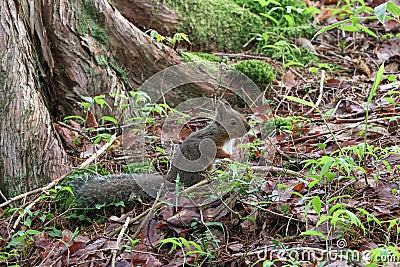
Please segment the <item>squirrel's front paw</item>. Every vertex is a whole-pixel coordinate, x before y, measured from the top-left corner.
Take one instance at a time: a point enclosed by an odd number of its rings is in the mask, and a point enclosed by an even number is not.
[[[234,159],[232,155],[226,152],[222,149],[217,149],[217,153],[215,158],[220,159],[228,158],[232,160]]]

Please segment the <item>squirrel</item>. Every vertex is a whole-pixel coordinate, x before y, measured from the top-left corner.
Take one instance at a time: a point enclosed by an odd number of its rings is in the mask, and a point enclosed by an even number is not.
[[[83,202],[89,205],[99,203],[109,203],[115,201],[125,201],[142,195],[144,190],[145,195],[149,195],[154,198],[162,185],[168,190],[173,190],[177,181],[187,187],[191,186],[207,178],[207,172],[212,170],[214,160],[219,159],[228,158],[232,159],[232,156],[223,149],[224,145],[232,139],[242,137],[249,131],[250,127],[245,118],[238,112],[226,104],[222,103],[217,106],[213,122],[206,127],[191,134],[180,144],[172,159],[170,171],[164,176],[157,174],[117,174],[98,177],[94,176],[90,176],[85,179],[76,179],[72,180],[71,185],[79,202]]]

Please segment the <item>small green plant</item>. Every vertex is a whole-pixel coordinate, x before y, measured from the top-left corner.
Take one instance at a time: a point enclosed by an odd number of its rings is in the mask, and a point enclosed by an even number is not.
[[[163,239],[159,242],[159,246],[158,250],[160,250],[163,246],[168,245],[172,246],[171,247],[169,253],[175,252],[178,248],[179,249],[181,250],[185,258],[184,259],[185,264],[186,262],[186,258],[188,255],[195,254],[202,256],[210,256],[209,252],[204,252],[200,245],[193,241],[185,239],[186,238],[180,237],[178,238],[169,238]]]
[[[174,48],[175,48],[177,44],[184,40],[190,44],[190,41],[188,37],[185,33],[175,33],[173,37],[166,37],[158,33],[158,32],[154,30],[151,30],[147,31],[152,39],[158,41],[156,42],[164,43]]]
[[[339,14],[343,20],[333,24],[327,26],[318,31],[315,36],[325,32],[333,29],[338,28],[344,31],[351,32],[357,32],[361,31],[365,32],[371,36],[378,38],[375,32],[364,26],[358,23],[363,20],[378,20],[382,23],[384,23],[388,20],[395,20],[400,22],[400,7],[395,4],[391,1],[389,1],[376,7],[373,9],[365,5],[365,2],[362,0],[345,0],[343,7],[334,9],[334,14]],[[370,16],[361,16],[362,14],[366,14]],[[339,1],[338,5],[342,3],[344,1]],[[375,16],[370,14],[375,13]],[[387,15],[388,12],[391,15]]]
[[[195,230],[192,235],[194,237],[197,244],[201,244],[202,248],[207,252],[207,259],[211,260],[216,258],[216,252],[220,246],[221,240],[215,235],[213,230],[217,231],[217,232],[221,230],[225,235],[225,232],[223,224],[219,222],[206,222],[201,224],[198,222],[192,222],[191,227]]]
[[[318,62],[318,58],[305,48],[296,46],[296,45],[284,40],[280,40],[273,44],[267,44],[262,46],[262,50],[266,56],[277,59],[282,61],[285,67],[294,66],[303,66],[303,64],[307,64],[315,62]],[[267,41],[264,43],[268,43]]]
[[[318,10],[314,8],[308,8],[302,1],[296,0],[284,0],[280,1],[272,0],[258,0],[254,1],[238,0],[234,0],[237,4],[246,8],[250,9],[250,11],[259,15],[266,18],[267,21],[275,26],[292,27],[296,25],[308,23],[311,19],[314,12],[318,12]]]
[[[130,243],[129,245],[124,245],[123,247],[129,250],[129,251],[133,251],[133,250],[135,246],[140,240],[141,239],[132,239],[129,235],[125,234],[125,235],[128,239]]]

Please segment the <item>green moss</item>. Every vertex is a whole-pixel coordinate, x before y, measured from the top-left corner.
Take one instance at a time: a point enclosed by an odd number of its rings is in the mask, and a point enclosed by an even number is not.
[[[175,0],[177,1],[167,0],[166,3],[173,9],[180,13],[182,21],[178,27],[177,31],[186,33],[191,41],[194,48],[210,51],[210,50],[227,51],[236,51],[242,49],[244,44],[252,38],[252,34],[257,34],[263,32],[264,28],[264,23],[263,19],[246,9],[239,6],[233,2],[224,0]]]
[[[269,64],[264,61],[256,60],[244,60],[231,65],[231,67],[241,72],[249,77],[257,86],[261,88],[265,88],[268,84],[269,83],[275,80],[275,71]]]
[[[76,15],[78,22],[76,26],[76,30],[79,35],[83,35],[88,34],[97,40],[100,44],[107,45],[108,43],[108,39],[105,24],[100,15],[101,13],[95,8],[93,0],[82,1],[82,9],[78,11]]]
[[[127,88],[131,88],[130,87],[128,80],[128,77],[126,71],[123,67],[119,66],[118,64],[113,57],[110,57],[108,58],[109,62],[109,66],[113,69],[120,75],[121,79]]]
[[[214,62],[221,62],[220,57],[205,53],[197,52],[181,52],[183,62],[188,62],[207,61]]]

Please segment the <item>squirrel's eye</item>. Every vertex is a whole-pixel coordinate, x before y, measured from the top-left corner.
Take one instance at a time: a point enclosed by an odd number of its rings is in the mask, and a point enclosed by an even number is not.
[[[230,122],[231,125],[236,125],[237,123],[238,122],[234,119],[231,119]]]

